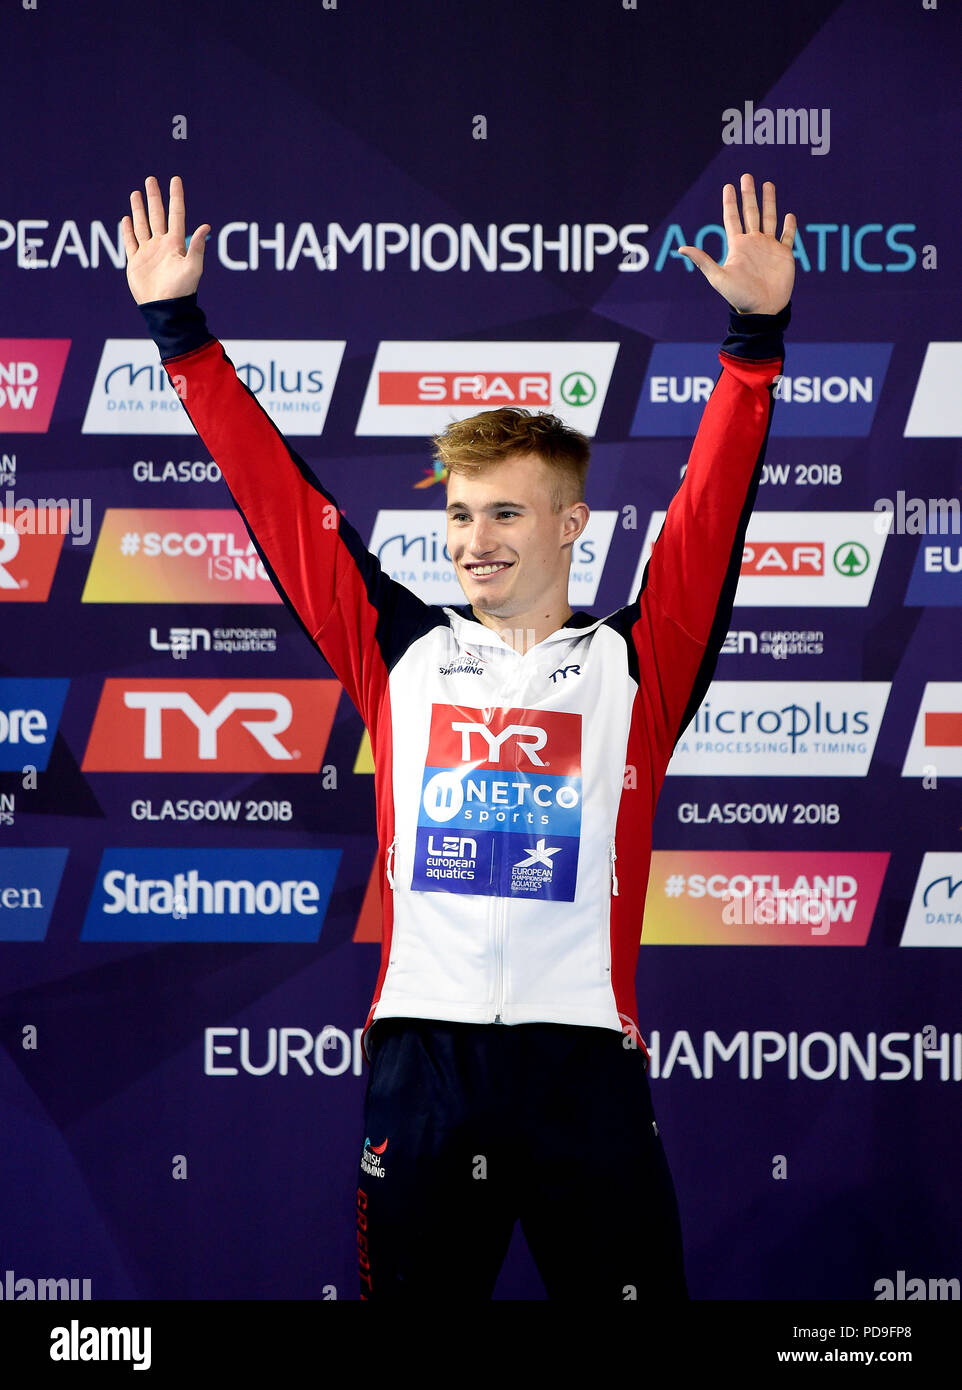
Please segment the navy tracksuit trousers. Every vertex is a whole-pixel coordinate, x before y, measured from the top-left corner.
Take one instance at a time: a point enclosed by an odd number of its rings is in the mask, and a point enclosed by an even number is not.
[[[462,1301],[490,1299],[518,1219],[550,1299],[642,1300],[687,1298],[680,1225],[673,1184],[653,1112],[643,1052],[613,1030],[546,1023],[502,1025],[391,1018],[374,1022],[368,1038],[372,1058],[365,1105],[366,1132],[357,1188],[357,1232],[362,1300],[398,1298]]]

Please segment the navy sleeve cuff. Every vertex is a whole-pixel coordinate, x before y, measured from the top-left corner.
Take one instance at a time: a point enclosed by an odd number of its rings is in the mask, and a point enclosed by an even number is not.
[[[740,314],[733,309],[730,314],[729,331],[721,350],[733,356],[756,360],[781,359],[784,355],[783,332],[790,322],[791,308],[790,302],[776,315],[750,314]]]
[[[139,306],[147,323],[148,331],[159,349],[162,362],[202,346],[214,338],[207,327],[204,312],[197,306],[197,297],[195,293],[191,295],[143,303]]]

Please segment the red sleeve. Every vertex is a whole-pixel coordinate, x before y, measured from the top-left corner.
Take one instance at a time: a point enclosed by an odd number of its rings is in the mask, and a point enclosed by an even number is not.
[[[744,538],[759,483],[773,405],[772,385],[782,366],[780,332],[728,340],[719,358],[723,369],[703,413],[682,484],[670,504],[663,527],[653,545],[637,600],[619,615],[618,626],[627,630],[636,665],[644,716],[659,785],[675,744],[705,697],[729,625],[741,564]],[[752,349],[771,352],[769,356],[750,355]]]
[[[341,681],[370,729],[392,664],[415,635],[442,619],[413,593],[387,576],[311,469],[291,447],[236,372],[221,343],[211,338],[186,352],[163,357],[163,363],[199,436],[217,463],[266,568],[279,593]]]

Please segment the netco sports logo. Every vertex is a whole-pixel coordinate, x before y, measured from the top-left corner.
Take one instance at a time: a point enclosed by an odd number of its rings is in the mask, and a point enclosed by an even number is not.
[[[317,773],[320,769],[341,689],[338,681],[306,679],[279,680],[229,679],[164,680],[111,678],[105,681],[82,765],[83,771],[240,772]]]
[[[340,850],[106,849],[81,933],[81,940],[112,941],[217,942],[317,942],[342,854]]]
[[[0,678],[0,771],[21,770],[29,765],[41,771],[46,770],[58,727],[69,684],[68,679],[50,678]]]
[[[286,435],[321,435],[345,345],[344,341],[224,340],[222,344],[239,377]],[[88,434],[192,435],[195,429],[181,403],[177,388],[158,359],[157,349],[151,341],[139,339],[109,339],[105,342],[81,432]]]
[[[790,370],[777,379],[771,436],[798,437],[867,436],[870,432],[893,345],[884,343],[791,344],[789,358]],[[721,371],[717,345],[690,343],[658,343],[653,348],[631,430],[633,436],[689,437],[695,434],[705,404]]]
[[[82,602],[131,603],[281,603],[280,599],[261,562],[240,516],[232,509],[111,509],[106,510],[82,597]]]
[[[71,342],[67,339],[0,339],[0,434],[19,433],[43,433],[48,430]]]
[[[879,534],[877,512],[756,512],[749,518],[734,606],[769,607],[866,607],[870,600],[888,533]],[[651,518],[631,587],[629,602],[637,595],[651,551],[665,520],[666,512],[654,512]]]
[[[881,852],[654,851],[652,858],[642,937],[642,945],[810,945],[861,946],[867,941],[890,855]]]
[[[549,411],[590,437],[597,429],[619,345],[613,342],[511,342],[383,341],[379,344],[356,429],[356,435],[422,436],[440,431],[451,421],[504,406],[521,406],[536,411]]]
[[[478,709],[433,704],[427,757],[422,782],[412,886],[413,890],[574,901],[581,822],[581,716],[574,713],[516,708]]]

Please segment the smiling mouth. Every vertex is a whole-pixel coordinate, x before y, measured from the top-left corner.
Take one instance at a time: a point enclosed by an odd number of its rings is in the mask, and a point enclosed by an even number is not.
[[[495,563],[479,565],[468,565],[462,566],[474,577],[488,577],[494,574],[511,567],[514,562],[495,562]]]

